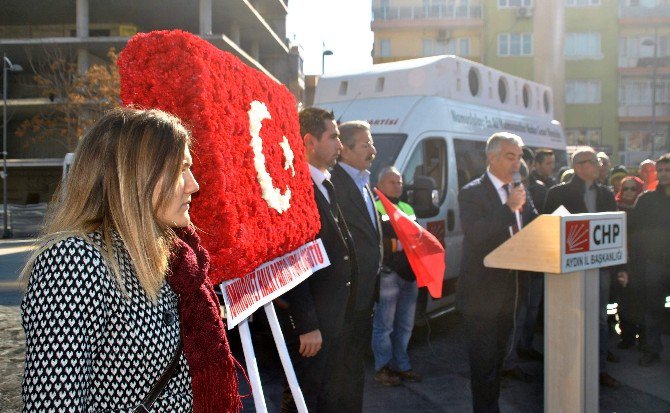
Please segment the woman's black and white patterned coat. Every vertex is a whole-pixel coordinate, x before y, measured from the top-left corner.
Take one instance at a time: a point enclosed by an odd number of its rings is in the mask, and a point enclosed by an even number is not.
[[[180,329],[177,307],[178,297],[165,282],[156,303],[152,303],[141,288],[129,256],[119,237],[115,235],[114,253],[118,260],[125,292],[106,265],[99,249],[103,245],[100,233],[94,233],[89,236],[94,245],[81,238],[69,238],[56,244],[39,255],[35,261],[22,306],[27,348],[23,389],[24,411],[107,412],[132,411],[141,401],[169,364],[180,341]],[[178,412],[191,411],[192,405],[191,381],[186,360],[182,353],[178,369],[152,408],[152,412]]]

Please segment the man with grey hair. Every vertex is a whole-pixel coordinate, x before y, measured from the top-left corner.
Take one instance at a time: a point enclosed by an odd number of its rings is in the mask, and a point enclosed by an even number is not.
[[[398,386],[401,380],[416,382],[421,380],[420,375],[413,371],[407,351],[407,347],[413,330],[418,290],[416,279],[404,250],[381,200],[377,200],[376,207],[381,216],[384,252],[383,265],[380,278],[379,300],[375,306],[373,323],[372,346],[375,362],[375,370],[374,379],[386,386]],[[402,175],[395,167],[389,166],[381,170],[376,188],[412,220],[416,219],[413,208],[407,203],[400,201],[403,189]]]
[[[571,214],[616,211],[617,207],[614,195],[608,187],[600,185],[598,181],[601,173],[601,161],[592,147],[580,147],[572,154],[572,163],[574,174],[571,180],[553,187],[549,190],[545,204],[544,213],[552,213],[562,204]],[[619,382],[607,373],[606,361],[617,362],[618,358],[608,351],[608,342],[609,332],[607,316],[607,304],[609,300],[610,282],[610,268],[600,268],[600,289],[599,350],[600,384],[612,388],[620,386]]]
[[[358,277],[352,287],[352,293],[356,299],[353,309],[347,316],[343,331],[340,337],[341,343],[337,357],[338,363],[333,374],[333,380],[336,384],[337,394],[332,395],[331,400],[339,400],[338,410],[355,413],[362,410],[364,384],[364,355],[370,345],[371,338],[373,305],[378,295],[379,281],[382,260],[381,225],[369,185],[370,167],[375,158],[376,152],[368,123],[363,121],[351,121],[339,124],[340,138],[343,145],[338,162],[332,170],[332,180],[340,207],[353,239],[357,258],[355,263],[358,270]]]
[[[516,185],[513,179],[520,169],[523,142],[519,136],[505,132],[498,132],[487,140],[486,153],[488,166],[485,174],[464,186],[459,192],[458,199],[460,216],[464,234],[460,274],[457,290],[457,306],[463,316],[465,335],[471,373],[471,386],[474,412],[498,412],[502,365],[506,354],[511,351],[510,340],[512,335],[515,301],[519,299],[517,292],[519,280],[518,272],[484,267],[484,257],[512,236],[523,226],[529,223],[537,214],[522,184]]]

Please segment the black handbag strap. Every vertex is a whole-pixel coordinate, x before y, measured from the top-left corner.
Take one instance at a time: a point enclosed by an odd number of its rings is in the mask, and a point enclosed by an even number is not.
[[[161,393],[174,373],[179,363],[179,362],[183,347],[182,341],[181,340],[175,352],[175,353],[166,369],[154,384],[149,392],[142,401],[133,411],[133,413],[149,413],[150,410],[155,401]]]

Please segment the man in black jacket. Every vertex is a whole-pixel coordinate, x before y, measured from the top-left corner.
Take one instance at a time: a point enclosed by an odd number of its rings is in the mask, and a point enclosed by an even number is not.
[[[485,267],[483,263],[484,257],[508,239],[524,225],[528,224],[537,214],[522,185],[513,186],[513,175],[519,171],[523,144],[521,138],[510,133],[500,132],[491,136],[487,142],[486,151],[488,166],[487,173],[460,189],[458,197],[459,209],[464,235],[460,275],[457,290],[457,307],[463,315],[465,334],[470,366],[472,395],[474,412],[498,412],[502,363],[509,350],[513,324],[515,301],[519,299],[517,292],[519,284],[518,272]]]
[[[360,412],[362,408],[364,381],[364,353],[370,348],[372,324],[372,309],[378,294],[379,281],[382,259],[382,244],[381,225],[369,184],[369,169],[376,154],[368,123],[363,121],[350,121],[339,125],[343,146],[338,163],[333,169],[332,178],[339,203],[355,244],[358,271],[357,286],[352,292],[355,296],[355,306],[345,325],[334,379],[338,384],[335,389],[340,391],[333,398],[339,400],[339,411],[350,413]]]
[[[549,190],[545,204],[544,213],[549,214],[562,205],[572,214],[616,211],[617,207],[613,192],[608,188],[598,183],[601,167],[601,163],[594,150],[589,147],[580,147],[572,156],[572,164],[575,173],[571,181],[555,186]],[[617,387],[621,384],[606,372],[606,361],[618,361],[617,357],[608,351],[608,337],[609,333],[607,311],[607,304],[609,300],[611,277],[609,268],[600,268],[600,335],[599,339],[600,371],[600,383],[611,388]]]
[[[662,348],[661,335],[665,297],[670,294],[670,152],[657,159],[655,166],[657,174],[658,184],[655,190],[645,192],[639,197],[633,210],[630,215],[631,222],[630,228],[634,231],[636,252],[635,256],[641,258],[643,262],[646,290],[646,314],[645,318],[646,338],[645,352],[639,362],[641,366],[645,367],[659,362]]]
[[[300,112],[300,126],[314,187],[314,194],[320,217],[321,227],[318,237],[322,240],[331,265],[318,271],[281,297],[285,308],[278,305],[288,349],[309,411],[319,412],[336,410],[338,401],[329,398],[336,383],[330,380],[335,367],[339,362],[336,356],[339,345],[339,338],[343,331],[347,308],[353,304],[351,291],[357,277],[353,243],[337,202],[327,168],[335,163],[342,146],[339,137],[339,132],[332,113],[316,108],[307,108]],[[286,387],[280,411],[285,412],[297,411],[290,391]]]

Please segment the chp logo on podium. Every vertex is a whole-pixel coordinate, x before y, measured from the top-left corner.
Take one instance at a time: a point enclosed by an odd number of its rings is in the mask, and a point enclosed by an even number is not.
[[[561,261],[562,272],[571,272],[622,264],[626,262],[626,243],[625,236],[626,218],[625,213],[603,213],[594,218],[585,219],[579,214],[564,217],[561,232],[562,263]]]
[[[124,104],[159,109],[175,114],[190,128],[193,138],[194,175],[202,188],[193,197],[191,216],[212,259],[208,276],[214,285],[223,282],[229,329],[256,309],[296,285],[317,270],[330,264],[320,240],[314,240],[321,226],[313,194],[313,187],[300,134],[296,101],[285,87],[265,74],[246,65],[235,56],[190,33],[174,30],[138,34],[131,39],[120,55],[118,64],[121,77],[121,97]]]

